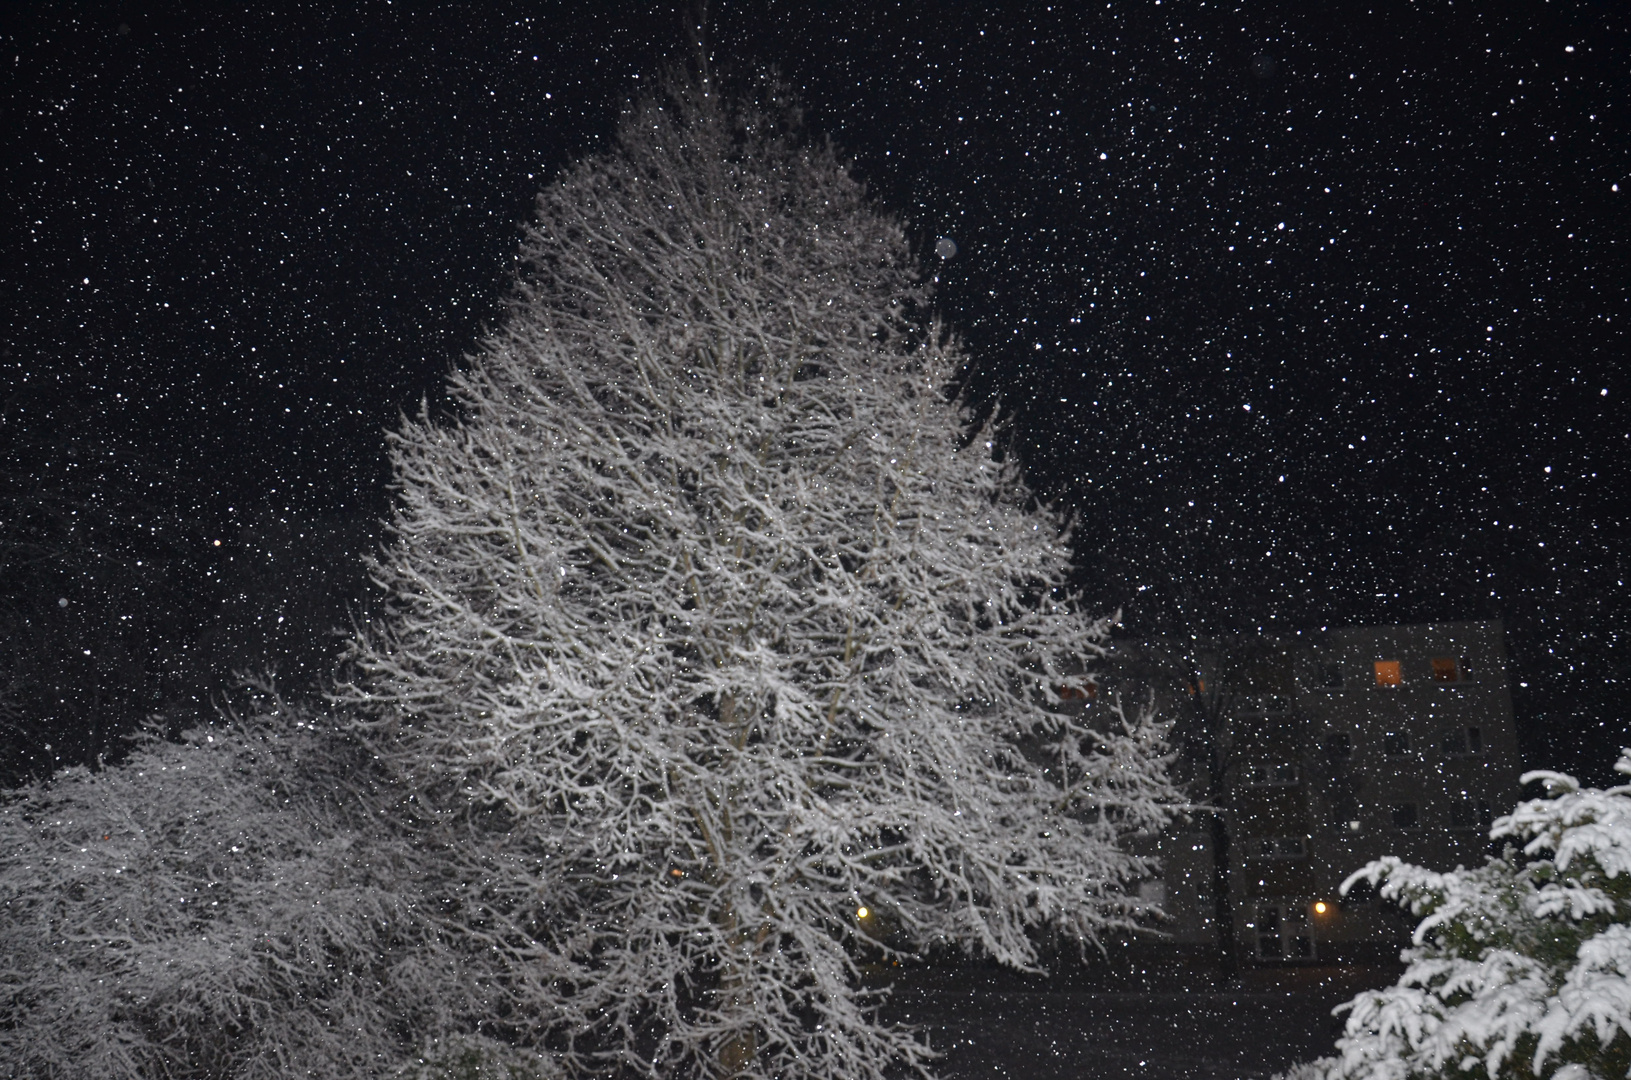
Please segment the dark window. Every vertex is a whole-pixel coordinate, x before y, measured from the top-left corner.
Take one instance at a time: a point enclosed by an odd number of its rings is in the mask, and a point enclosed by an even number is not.
[[[1389,756],[1404,756],[1410,752],[1410,739],[1408,733],[1396,732],[1384,735],[1384,753]]]
[[[1403,830],[1415,829],[1419,827],[1419,817],[1417,804],[1408,802],[1407,803],[1395,804],[1392,808],[1392,822],[1395,828]]]
[[[1482,749],[1482,737],[1481,728],[1477,726],[1467,726],[1452,729],[1445,734],[1443,746],[1446,753],[1452,755],[1463,755],[1480,753]]]
[[[1485,800],[1462,799],[1451,806],[1450,827],[1454,830],[1472,830],[1487,831],[1492,823],[1492,806]]]
[[[1260,903],[1257,909],[1255,923],[1259,956],[1268,959],[1312,959],[1315,953],[1306,904],[1288,901],[1281,903]]]
[[[1257,929],[1260,955],[1276,959],[1284,954],[1281,939],[1280,909],[1273,906],[1265,906],[1259,909],[1257,916]]]
[[[1258,860],[1295,859],[1304,857],[1306,853],[1304,838],[1299,836],[1268,836],[1248,839],[1245,844],[1248,859]]]
[[[1332,732],[1327,735],[1325,744],[1327,753],[1332,759],[1346,759],[1351,757],[1353,752],[1353,745],[1352,736],[1346,732]]]
[[[1376,886],[1368,880],[1360,880],[1353,883],[1339,901],[1340,907],[1344,909],[1367,906],[1376,899]]]
[[[1322,687],[1335,689],[1343,687],[1343,675],[1341,665],[1332,663],[1319,665],[1319,683]]]
[[[1294,786],[1299,782],[1296,766],[1292,764],[1250,764],[1243,766],[1241,773],[1242,785],[1248,787],[1283,786]]]

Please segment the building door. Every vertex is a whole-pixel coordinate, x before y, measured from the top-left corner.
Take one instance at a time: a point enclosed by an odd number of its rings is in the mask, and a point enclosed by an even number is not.
[[[1316,957],[1307,904],[1296,900],[1276,898],[1257,900],[1255,926],[1257,942],[1257,956],[1267,960],[1310,960]]]

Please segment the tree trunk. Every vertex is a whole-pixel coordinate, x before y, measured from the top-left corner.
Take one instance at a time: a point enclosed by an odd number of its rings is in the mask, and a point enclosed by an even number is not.
[[[1233,979],[1237,970],[1235,929],[1229,868],[1230,864],[1229,837],[1224,812],[1214,809],[1211,814],[1211,840],[1213,857],[1212,884],[1214,903],[1214,918],[1217,929],[1220,974],[1226,979]]]
[[[757,1016],[749,983],[745,976],[744,968],[751,960],[749,936],[742,931],[740,920],[733,905],[725,914],[731,947],[720,983],[720,992],[725,1010],[729,1013]],[[721,1076],[736,1077],[749,1075],[758,1054],[758,1026],[750,1024],[721,1045],[718,1056]]]

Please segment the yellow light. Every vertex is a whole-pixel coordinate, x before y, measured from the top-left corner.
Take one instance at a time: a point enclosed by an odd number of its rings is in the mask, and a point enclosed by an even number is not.
[[[1323,901],[1318,901],[1313,905],[1314,909],[1317,914],[1324,914],[1328,909],[1328,905]]]
[[[862,906],[857,909],[857,919],[866,919],[870,913],[868,907]]]

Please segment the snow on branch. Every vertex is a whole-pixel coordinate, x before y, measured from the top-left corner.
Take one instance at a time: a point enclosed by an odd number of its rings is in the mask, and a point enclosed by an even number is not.
[[[541,196],[509,318],[448,381],[456,420],[409,420],[390,441],[398,493],[393,540],[373,567],[391,610],[354,644],[359,733],[422,805],[476,820],[493,815],[538,868],[551,915],[533,929],[564,971],[534,998],[516,992],[506,1007],[537,1020],[525,1038],[567,1048],[568,1063],[647,1074],[881,1078],[890,1063],[923,1072],[931,1055],[913,1035],[877,1023],[878,992],[861,987],[862,964],[951,943],[1026,969],[1039,963],[1031,932],[1052,925],[1088,943],[1137,919],[1125,886],[1153,871],[1119,844],[1124,833],[1159,828],[1172,802],[1160,728],[1150,716],[1062,709],[1055,688],[1100,653],[1104,629],[1066,588],[1070,536],[1030,502],[1014,464],[994,461],[988,437],[966,440],[966,416],[946,391],[965,355],[924,313],[926,298],[901,225],[873,209],[830,147],[801,142],[779,90],[766,84],[734,103],[681,82],[626,114],[615,150],[582,160]]]
[[[479,977],[435,914],[454,898],[422,853],[374,815],[380,804],[366,796],[367,766],[309,710],[269,698],[260,708],[196,729],[179,744],[150,736],[123,765],[97,773],[71,769],[49,782],[6,794],[0,812],[0,1054],[17,1076],[68,1077],[198,1077],[375,1076],[410,1062],[415,1046],[444,1032],[471,1031],[480,1009]]]
[[[1491,839],[1509,841],[1503,854],[1476,868],[1437,874],[1390,858],[1372,863],[1349,879],[1344,889],[1363,879],[1379,885],[1380,896],[1405,905],[1422,919],[1403,958],[1409,966],[1395,987],[1361,995],[1348,1005],[1349,1015],[1336,1057],[1303,1067],[1303,1074],[1339,1080],[1471,1075],[1601,1080],[1631,1075],[1631,823],[1631,786],[1583,790],[1571,776],[1530,772],[1523,780],[1543,783],[1548,797],[1526,801],[1493,824]],[[1615,768],[1631,775],[1631,750],[1627,750]]]

